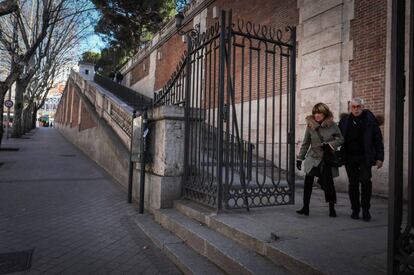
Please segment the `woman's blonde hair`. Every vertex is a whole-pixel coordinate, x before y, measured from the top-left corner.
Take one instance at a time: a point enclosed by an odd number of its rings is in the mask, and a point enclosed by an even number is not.
[[[315,115],[317,113],[323,113],[326,118],[330,117],[334,116],[333,115],[329,108],[326,104],[322,103],[318,103],[313,107],[312,111],[312,115]]]

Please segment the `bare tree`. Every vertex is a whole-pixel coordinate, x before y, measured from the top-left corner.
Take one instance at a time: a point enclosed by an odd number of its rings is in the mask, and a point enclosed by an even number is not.
[[[6,63],[10,63],[10,68],[3,81],[0,81],[0,122],[2,120],[4,96],[14,82],[16,83],[15,114],[15,120],[13,132],[13,136],[18,137],[23,133],[23,127],[22,116],[24,105],[24,94],[32,79],[39,70],[45,69],[43,66],[45,59],[55,57],[59,51],[64,51],[65,45],[60,37],[64,37],[68,43],[72,33],[76,31],[83,26],[81,18],[84,13],[91,9],[87,0],[20,0],[19,8],[13,15],[2,17],[0,21],[0,51],[7,53],[8,57]],[[2,135],[2,127],[0,127],[0,140]]]
[[[45,57],[42,61],[40,67],[35,76],[30,83],[25,95],[25,107],[23,115],[24,132],[32,129],[35,125],[35,118],[38,111],[44,104],[48,94],[52,87],[56,86],[56,81],[66,68],[66,67],[74,63],[75,52],[80,41],[85,37],[86,33],[83,28],[74,32],[77,19],[62,25],[61,32],[57,32],[54,40],[52,44],[49,48]]]
[[[1,2],[0,3],[0,16],[2,16],[7,15],[16,11],[17,11],[18,7],[17,0],[5,0]]]
[[[56,80],[69,65],[73,64],[78,52],[78,47],[85,38],[89,35],[89,31],[92,31],[85,20],[85,16],[82,11],[88,10],[88,2],[84,2],[84,6],[80,6],[78,1],[78,12],[71,11],[70,16],[67,16],[54,27],[44,46],[43,55],[38,57],[39,62],[39,67],[36,71],[38,77],[34,78],[30,86],[32,89],[26,90],[22,124],[23,131],[29,131],[34,125],[37,112],[44,104],[47,96],[51,88],[56,85]]]

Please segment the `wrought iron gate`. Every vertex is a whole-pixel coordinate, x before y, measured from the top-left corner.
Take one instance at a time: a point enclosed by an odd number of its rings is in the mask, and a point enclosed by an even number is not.
[[[390,85],[390,143],[389,196],[388,243],[388,274],[414,274],[414,162],[414,6],[412,1],[410,2],[409,19],[409,34],[407,40],[405,31],[406,23],[406,0],[392,0],[392,7],[391,68]],[[408,124],[408,128],[404,128],[404,118],[406,94],[405,60],[409,61],[409,71],[408,104],[408,111],[409,115]],[[404,198],[404,188],[403,184],[404,180],[404,152],[408,152],[408,177],[407,196],[408,202],[405,209]],[[406,59],[405,50],[405,43],[406,39],[409,43],[409,53]],[[406,130],[408,133],[408,145],[404,145],[404,136]],[[406,215],[402,214],[406,211]]]
[[[223,12],[218,22],[202,34],[195,30],[187,32],[188,49],[171,80],[155,98],[155,105],[173,104],[184,105],[186,122],[183,191],[185,197],[220,209],[225,208],[247,208],[294,203],[295,113],[295,76],[296,36],[295,29],[290,27],[283,31],[240,20],[232,24],[231,12]]]

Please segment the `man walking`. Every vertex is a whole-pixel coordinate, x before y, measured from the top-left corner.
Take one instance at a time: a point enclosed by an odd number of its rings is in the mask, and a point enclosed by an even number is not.
[[[122,84],[121,83],[123,79],[123,75],[119,72],[117,72],[116,76],[115,74],[116,81],[118,84]]]
[[[364,100],[360,98],[354,98],[350,103],[350,113],[341,118],[339,123],[339,127],[345,139],[345,141],[341,149],[345,155],[346,160],[345,167],[349,181],[349,194],[352,210],[351,219],[359,219],[359,212],[362,207],[363,221],[368,221],[372,218],[369,211],[372,191],[372,184],[371,179],[372,175],[371,170],[371,166],[377,166],[377,170],[382,167],[384,159],[384,148],[382,136],[379,124],[373,113],[364,108]],[[361,185],[361,200],[360,197],[360,183]]]

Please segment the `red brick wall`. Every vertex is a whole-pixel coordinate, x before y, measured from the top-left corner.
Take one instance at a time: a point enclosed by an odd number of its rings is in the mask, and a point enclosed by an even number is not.
[[[148,75],[150,67],[150,61],[149,57],[148,57],[141,61],[141,63],[134,67],[131,73],[131,77],[129,85],[131,86]]]
[[[63,124],[69,124],[72,118],[72,122],[69,127],[75,127],[79,125],[79,129],[80,131],[91,128],[96,127],[97,125],[83,103],[81,105],[81,117],[79,120],[79,106],[80,98],[77,92],[80,92],[80,88],[70,79],[69,79],[67,84],[67,88],[63,94],[58,107],[56,115],[56,122]],[[72,100],[73,96],[73,105],[71,104]],[[70,103],[67,106],[66,103]],[[67,121],[64,121],[66,117]],[[72,116],[69,115],[72,114]]]
[[[376,114],[384,115],[385,93],[385,77],[386,55],[386,41],[387,35],[386,31],[387,19],[387,0],[355,0],[355,14],[354,18],[351,22],[351,38],[354,44],[354,52],[353,59],[350,64],[350,78],[353,82],[353,96],[362,98],[366,100],[366,107],[370,109]]]
[[[73,127],[78,126],[79,122],[79,103],[80,99],[77,93],[75,91],[74,96],[72,110],[72,120],[71,127]]]
[[[223,9],[228,10],[232,9],[233,15],[233,22],[237,22],[237,19],[241,19],[278,28],[284,29],[285,26],[290,25],[298,25],[299,14],[297,8],[297,0],[259,0],[255,1],[247,0],[217,0],[211,4],[208,10],[207,22],[209,26],[212,22],[212,17],[213,7],[216,6]]]
[[[97,126],[96,122],[95,122],[87,109],[84,104],[83,102],[81,105],[81,121],[79,127],[79,131],[82,131],[87,129],[92,128]]]
[[[68,90],[68,95],[66,99],[67,101],[67,107],[66,112],[67,112],[65,124],[70,124],[71,116],[71,112],[72,108],[71,104],[74,91],[73,92],[73,88],[72,88]]]
[[[160,47],[159,50],[163,55],[160,61],[157,57],[156,67],[156,71],[155,73],[156,77],[154,86],[154,90],[156,91],[162,88],[167,82],[176,69],[176,67],[180,60],[187,46],[182,40],[182,38],[176,34]],[[189,25],[193,23],[187,24]]]
[[[263,0],[259,1],[243,0],[229,1],[231,0],[216,0],[209,5],[208,9],[207,22],[207,26],[213,25],[216,19],[212,19],[213,9],[214,6],[227,10],[232,9],[233,13],[233,22],[237,22],[237,19],[241,18],[245,20],[251,21],[257,24],[267,25],[276,28],[284,29],[287,25],[294,26],[298,25],[298,13],[296,0]],[[175,70],[183,54],[186,49],[186,45],[178,35],[175,35],[158,48],[162,53],[162,59],[157,61],[154,91],[159,90],[166,84]],[[133,70],[131,79],[135,79],[139,78],[139,67],[143,65],[138,65]],[[192,21],[190,21],[187,26],[192,26]]]

